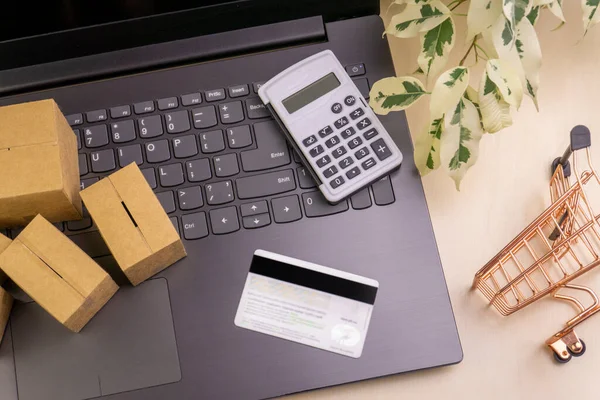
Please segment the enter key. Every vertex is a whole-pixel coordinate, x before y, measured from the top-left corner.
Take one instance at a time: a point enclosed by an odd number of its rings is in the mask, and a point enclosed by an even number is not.
[[[291,161],[290,154],[285,137],[278,126],[275,121],[266,121],[254,124],[254,129],[257,145],[257,149],[245,151],[241,153],[241,158],[242,166],[244,171],[256,171],[269,169],[289,164]]]

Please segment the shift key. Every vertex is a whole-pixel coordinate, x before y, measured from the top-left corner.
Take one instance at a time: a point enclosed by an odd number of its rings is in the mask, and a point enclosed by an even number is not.
[[[293,170],[289,169],[285,170],[273,172],[252,176],[237,179],[236,184],[239,199],[245,199],[269,196],[294,190],[296,186]]]

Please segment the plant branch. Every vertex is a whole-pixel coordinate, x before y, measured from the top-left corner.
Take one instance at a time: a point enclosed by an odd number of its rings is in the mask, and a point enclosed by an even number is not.
[[[455,0],[448,5],[449,8],[451,4],[455,4],[450,8],[450,11],[453,11],[461,5],[467,1],[468,0]]]
[[[463,57],[460,61],[459,64],[459,66],[463,66],[464,63],[471,52],[475,47],[476,43],[476,39],[473,39],[473,41]]]

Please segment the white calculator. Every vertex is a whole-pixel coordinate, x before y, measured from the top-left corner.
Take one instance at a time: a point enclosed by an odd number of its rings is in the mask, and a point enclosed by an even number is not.
[[[389,173],[401,164],[403,156],[386,130],[361,95],[359,91],[331,50],[325,50],[305,59],[286,69],[260,87],[258,94],[275,118],[319,186],[320,191],[329,202],[337,203]]]

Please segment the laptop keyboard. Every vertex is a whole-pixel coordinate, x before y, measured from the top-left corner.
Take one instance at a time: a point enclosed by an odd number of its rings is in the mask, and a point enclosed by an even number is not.
[[[295,222],[304,218],[322,217],[347,211],[391,204],[395,199],[391,183],[387,177],[337,205],[330,205],[317,190],[315,183],[289,146],[257,94],[260,82],[181,94],[175,96],[143,101],[133,104],[109,105],[104,109],[87,111],[66,116],[78,139],[81,188],[87,187],[112,172],[133,162],[137,163],[176,228],[185,240],[195,240],[214,235],[228,234],[243,229],[250,230],[263,228],[273,223],[282,224]],[[85,209],[83,220],[55,224],[70,236],[97,230]],[[364,97],[368,98],[369,87],[363,63],[346,67]],[[21,229],[0,232],[16,237]]]

